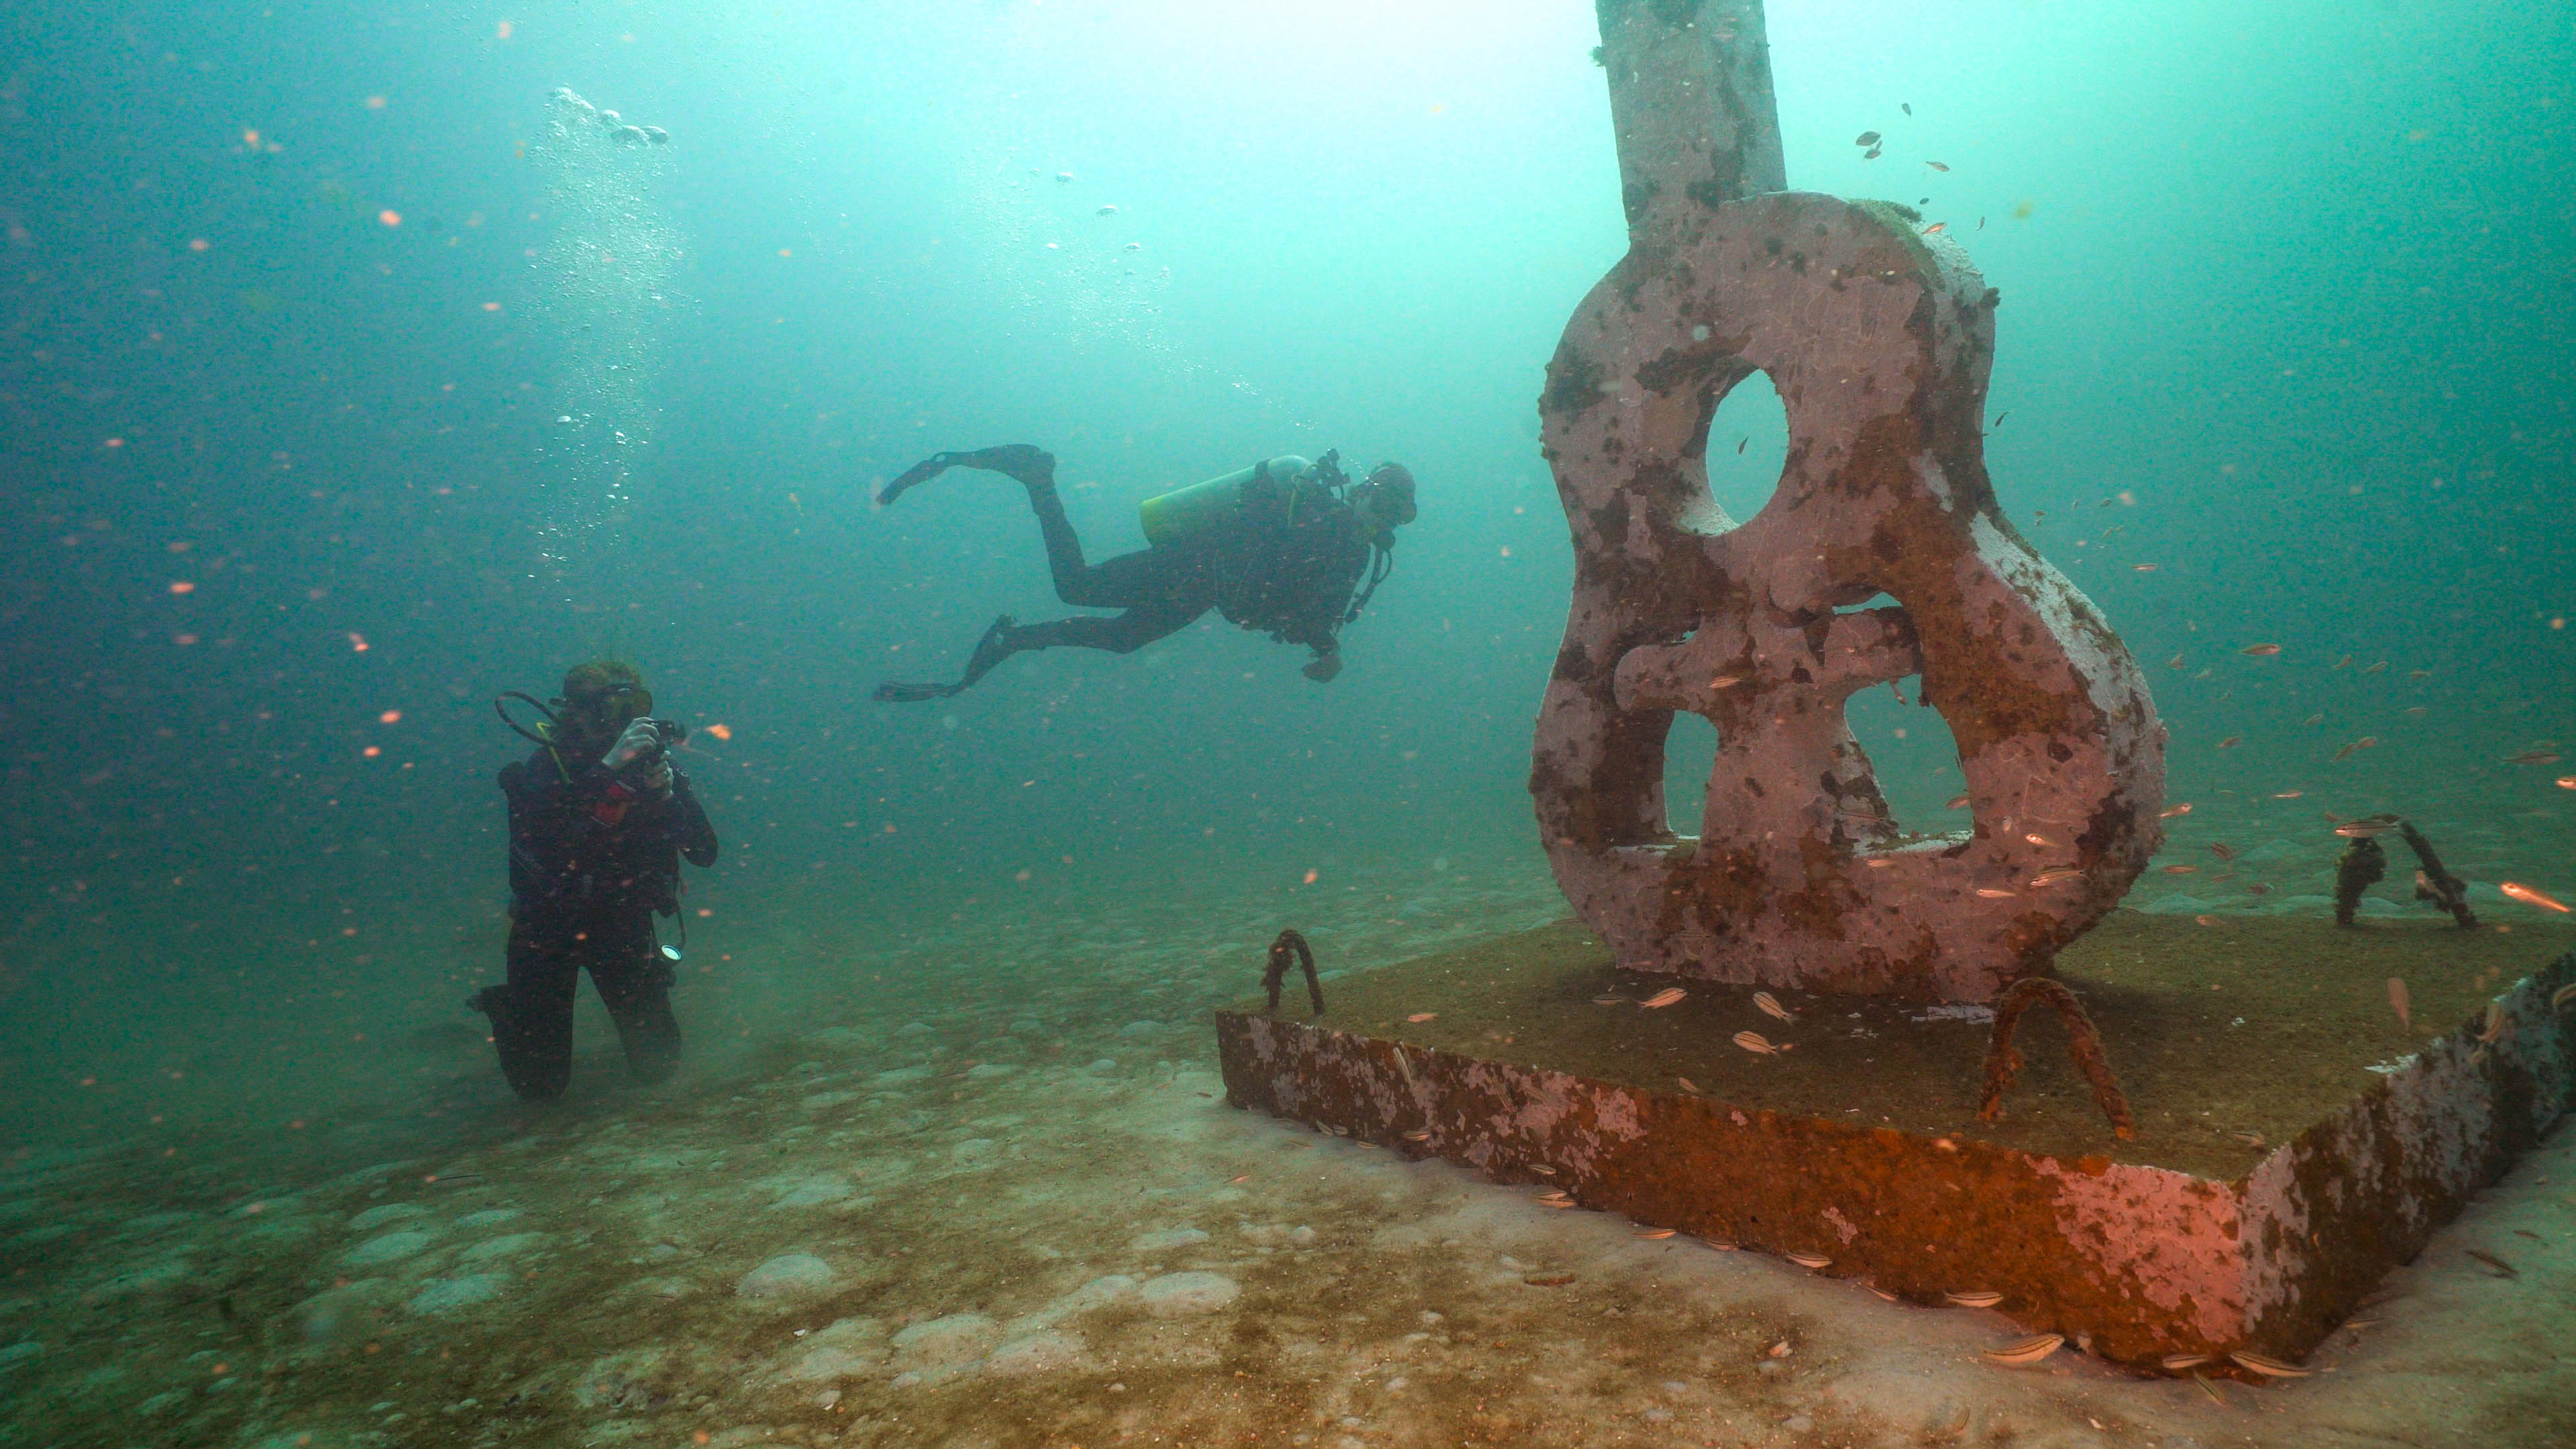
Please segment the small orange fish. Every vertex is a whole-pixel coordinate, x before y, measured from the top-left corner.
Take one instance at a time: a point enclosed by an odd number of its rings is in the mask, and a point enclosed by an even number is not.
[[[2190,814],[2194,807],[2190,802],[2183,802],[2172,806],[2161,812],[2159,818],[2172,818]]]
[[[2417,669],[2409,671],[2408,677],[2413,680],[2421,680],[2433,677],[2433,671]]]
[[[2069,880],[2082,878],[2084,873],[2080,869],[2068,867],[2047,870],[2032,878],[2029,884],[2032,888],[2042,888]]]
[[[2179,652],[2166,662],[2167,667],[2179,670],[2184,667],[2184,654]]]
[[[2212,854],[2224,862],[2234,859],[2236,852],[2232,847],[2223,843],[2213,843],[2209,848]]]
[[[2221,924],[2217,917],[2205,914],[2194,916],[2195,923],[2204,927],[2216,927]]]
[[[2333,760],[2340,761],[2361,750],[2373,747],[2379,742],[2375,737],[2365,736],[2344,746],[2335,753]]]
[[[1944,232],[1946,228],[1946,222],[1936,222],[1925,228],[1923,234],[1930,235]]]
[[[2363,668],[2360,672],[2364,674],[2371,674],[2383,671],[2388,668],[2388,662],[2383,660]]]
[[[2232,735],[2219,741],[2215,748],[2224,749],[2234,748],[2242,742],[2242,735]]]
[[[2157,571],[2158,565],[2152,563],[2133,564],[2134,571],[2143,573]]]
[[[2504,758],[2503,763],[2518,765],[2547,765],[2557,763],[2562,757],[2556,749],[2547,747],[2537,747]]]
[[[2257,657],[2272,657],[2281,653],[2281,646],[2273,643],[2260,643],[2244,647],[2239,651],[2242,655]]]
[[[2339,670],[2351,667],[2353,663],[2353,656],[2346,654],[2329,670]]]
[[[719,722],[705,726],[701,732],[719,741],[730,741],[733,733],[727,724]]]
[[[1864,148],[1879,144],[1882,138],[1878,131],[1872,130],[1863,132],[1858,136],[1853,144]]]
[[[1435,1019],[1437,1013],[1429,1012],[1418,1012],[1410,1015],[1405,1019],[1410,1023],[1418,1024]]]
[[[1962,794],[1947,801],[1944,808],[1954,810],[1966,808],[1970,802],[1970,795]]]
[[[2294,789],[2286,791],[2274,793],[2271,798],[2284,800],[2300,798],[2303,794],[2303,790]]]
[[[1652,1009],[1667,1007],[1684,999],[1687,993],[1679,987],[1667,987],[1641,1002],[1641,1008]]]
[[[1769,1055],[1776,1054],[1778,1048],[1759,1033],[1747,1030],[1734,1034],[1732,1041],[1741,1048],[1757,1054]]]
[[[1930,169],[1947,174],[1951,169],[1944,163],[1937,161],[1928,161],[1925,163]]]
[[[2177,875],[2196,873],[2198,869],[2196,865],[2182,864],[2174,864],[2161,867],[2163,873]]]
[[[2558,787],[2563,789],[2576,790],[2576,776],[2557,777],[2553,783]]]
[[[1738,447],[1736,451],[1739,455],[1744,453],[1749,443],[1749,434],[1745,437],[1740,439]]]
[[[1990,899],[2011,898],[2017,893],[2008,889],[1990,888],[1978,888],[1973,892],[1978,897]]]
[[[2508,881],[2500,883],[2499,890],[2509,898],[2532,906],[2567,914],[2571,908],[2552,897],[2533,888]]]

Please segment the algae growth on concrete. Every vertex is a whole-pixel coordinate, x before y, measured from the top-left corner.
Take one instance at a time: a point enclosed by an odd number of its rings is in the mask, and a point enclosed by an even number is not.
[[[2200,925],[2189,917],[2121,911],[2061,955],[2057,973],[2084,1001],[2137,1118],[2137,1138],[2118,1141],[2070,1061],[2057,1019],[2035,1012],[2017,1038],[2029,1063],[1996,1122],[1978,1121],[1981,1072],[1994,1014],[1984,1008],[1788,992],[1769,993],[1798,1020],[1785,1024],[1753,1005],[1755,989],[1620,971],[1579,923],[1563,922],[1373,972],[1334,990],[1315,1025],[1662,1091],[1681,1090],[1742,1106],[1984,1142],[2066,1159],[2098,1155],[2225,1180],[2242,1174],[2265,1153],[2350,1103],[2419,1046],[2472,1025],[2492,997],[2576,945],[2576,929],[2543,922],[2462,932],[2445,921],[2373,919],[2348,930],[2314,918],[2234,916]],[[2401,1022],[2391,1004],[2389,981],[2408,983],[2410,1020]],[[1743,1030],[1787,1049],[1763,1055],[1733,1042]],[[1657,1009],[1643,1003],[1677,985],[1683,998]]]

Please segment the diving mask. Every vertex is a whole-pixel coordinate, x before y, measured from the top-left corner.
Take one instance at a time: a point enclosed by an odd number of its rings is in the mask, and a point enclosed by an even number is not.
[[[650,690],[631,683],[618,683],[600,691],[557,701],[570,711],[594,726],[601,734],[614,738],[633,720],[651,715],[654,700]]]

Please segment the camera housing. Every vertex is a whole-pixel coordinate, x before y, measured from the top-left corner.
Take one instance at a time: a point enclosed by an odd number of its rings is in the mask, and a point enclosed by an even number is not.
[[[664,763],[670,748],[685,742],[688,735],[687,727],[677,720],[665,718],[650,718],[644,721],[654,727],[655,742],[650,748],[640,753],[621,770],[620,774],[643,774],[652,772]]]

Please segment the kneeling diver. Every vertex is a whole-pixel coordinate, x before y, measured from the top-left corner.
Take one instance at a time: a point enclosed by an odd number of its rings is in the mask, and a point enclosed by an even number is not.
[[[888,483],[877,497],[884,505],[953,466],[999,472],[1023,484],[1040,526],[1056,592],[1063,603],[1125,611],[1112,618],[1080,617],[1024,626],[1003,615],[984,632],[957,683],[881,683],[874,697],[881,702],[914,702],[955,696],[1014,653],[1062,645],[1126,654],[1182,629],[1212,609],[1239,627],[1269,632],[1277,642],[1305,644],[1315,656],[1300,672],[1321,683],[1341,669],[1337,631],[1356,619],[1391,568],[1395,530],[1417,518],[1414,478],[1402,464],[1383,463],[1354,485],[1331,452],[1315,463],[1294,455],[1271,458],[1197,485],[1143,500],[1140,512],[1149,547],[1096,564],[1088,563],[1055,489],[1055,456],[1028,444],[933,455]]]

